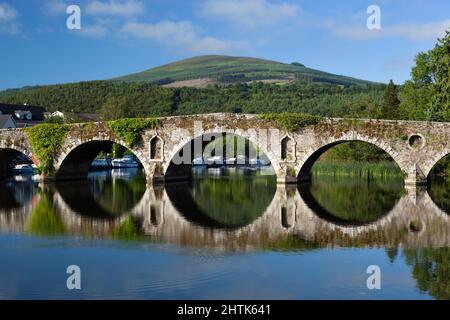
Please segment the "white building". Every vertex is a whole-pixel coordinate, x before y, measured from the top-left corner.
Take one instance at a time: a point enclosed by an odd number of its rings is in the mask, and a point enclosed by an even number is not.
[[[51,113],[49,112],[45,113],[45,117],[48,118],[57,117],[64,118],[64,113],[60,111],[56,111]]]

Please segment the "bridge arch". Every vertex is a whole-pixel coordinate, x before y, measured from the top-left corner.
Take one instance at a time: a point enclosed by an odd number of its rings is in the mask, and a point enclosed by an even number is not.
[[[31,150],[31,147],[20,145],[15,145],[11,140],[7,139],[6,140],[0,139],[0,177],[7,177],[11,173],[10,169],[12,162],[19,157],[22,157],[30,162],[33,162],[36,166],[38,163],[37,159],[34,156]]]
[[[450,154],[450,149],[446,148],[434,156],[430,159],[426,161],[423,167],[423,170],[424,176],[428,178],[429,179],[430,174],[432,170],[438,162]]]
[[[169,150],[167,150],[167,157],[164,158],[167,160],[164,164],[163,169],[164,176],[168,177],[167,176],[171,167],[173,168],[173,159],[181,152],[186,149],[197,140],[200,140],[207,143],[204,145],[202,145],[202,151],[206,145],[212,141],[204,141],[202,140],[205,135],[217,135],[228,134],[236,136],[243,138],[247,140],[256,148],[258,148],[266,155],[270,162],[272,167],[276,173],[280,171],[280,164],[277,156],[267,145],[263,143],[259,143],[257,134],[245,130],[237,129],[236,130],[230,129],[225,129],[223,130],[205,130],[200,134],[194,137],[190,136],[185,136]],[[191,156],[191,160],[193,159],[194,155],[192,152]]]
[[[17,130],[19,129],[8,129],[3,131],[2,137],[0,140],[0,150],[9,150],[13,151],[18,152],[26,156],[30,159],[36,164],[38,163],[34,156],[32,150],[31,146],[28,141],[26,134],[22,131]]]
[[[62,151],[56,159],[54,167],[56,172],[56,177],[59,179],[72,178],[85,178],[89,171],[92,162],[99,153],[110,149],[113,144],[117,144],[123,146],[133,153],[142,165],[146,173],[148,172],[148,162],[146,159],[145,152],[139,149],[127,147],[125,142],[121,140],[109,137],[101,138],[96,137],[86,140],[71,141],[66,142],[66,146],[63,146]]]
[[[375,146],[387,153],[394,161],[402,171],[406,174],[410,171],[408,167],[398,153],[396,152],[384,141],[362,135],[355,132],[350,132],[338,138],[330,138],[323,142],[320,142],[309,148],[302,158],[299,162],[298,172],[297,176],[298,180],[308,179],[313,165],[323,153],[335,146],[343,143],[355,141],[356,142],[364,142]]]

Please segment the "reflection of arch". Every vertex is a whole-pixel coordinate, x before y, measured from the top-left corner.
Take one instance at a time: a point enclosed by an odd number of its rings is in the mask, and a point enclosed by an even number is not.
[[[389,147],[387,143],[373,139],[354,133],[350,132],[340,138],[334,139],[329,140],[322,144],[317,145],[309,149],[309,150],[303,158],[304,160],[300,167],[299,174],[299,179],[303,176],[308,176],[310,172],[313,165],[323,153],[335,146],[339,144],[354,141],[358,142],[363,142],[371,144],[386,152],[394,161],[398,166],[404,173],[408,173],[408,169],[402,160],[396,152]]]
[[[271,165],[275,172],[278,172],[280,169],[279,161],[277,159],[276,155],[268,148],[267,144],[258,144],[257,137],[247,133],[239,129],[236,130],[205,130],[202,134],[198,136],[193,138],[188,136],[183,136],[177,144],[170,150],[166,159],[170,161],[165,161],[164,169],[164,173],[167,177],[169,171],[176,171],[177,169],[173,167],[181,167],[184,165],[173,165],[173,160],[177,154],[181,154],[185,150],[191,150],[190,159],[192,161],[194,157],[194,152],[193,148],[196,143],[201,146],[203,151],[207,144],[212,141],[203,141],[203,137],[209,135],[213,136],[217,136],[225,134],[231,134],[245,139],[249,141],[254,147],[259,149],[266,155],[269,160]]]
[[[65,181],[56,183],[57,190],[66,205],[73,211],[84,216],[106,219],[111,219],[132,211],[144,196],[145,190],[141,191],[134,186],[128,184],[128,181],[120,178],[113,182],[113,177],[103,176],[107,180],[92,181],[85,179],[67,182]],[[101,195],[106,196],[106,200],[109,200],[108,196],[112,194],[112,199],[119,199],[115,201],[104,201],[102,206]],[[120,196],[125,197],[126,202],[121,200]],[[118,209],[115,203],[121,203]],[[104,192],[105,190],[112,192],[109,194]],[[106,181],[110,181],[109,185]],[[145,184],[142,180],[144,186]]]
[[[72,145],[68,148],[64,150],[58,158],[57,164],[55,168],[57,169],[57,176],[59,179],[63,179],[67,177],[72,178],[85,178],[89,171],[92,162],[99,153],[103,151],[109,152],[113,144],[118,144],[122,146],[127,145],[122,141],[117,141],[112,139],[102,140],[97,140],[93,139],[93,140],[86,141],[74,146]],[[143,155],[138,151],[125,147],[134,154],[143,166],[145,163]]]
[[[173,206],[188,220],[197,224],[207,227],[220,228],[224,228],[224,226],[220,223],[207,216],[199,207],[195,202],[192,197],[185,185],[179,184],[174,185],[170,184],[166,186],[166,192]],[[229,227],[235,227],[234,225]]]
[[[163,142],[161,138],[157,135],[156,135],[150,139],[150,160],[158,161],[162,161],[163,159]]]
[[[298,187],[299,194],[306,206],[312,210],[316,216],[322,219],[328,223],[332,225],[346,227],[355,227],[374,224],[376,222],[381,220],[388,215],[397,204],[401,198],[402,194],[399,194],[395,202],[389,210],[386,210],[381,214],[372,220],[367,220],[345,219],[338,216],[334,214],[325,208],[316,198],[311,191],[311,185],[304,184],[300,184]]]
[[[209,227],[221,229],[236,229],[250,224],[264,212],[273,200],[276,191],[275,179],[269,187],[266,183],[259,185],[248,185],[243,189],[240,183],[238,188],[231,191],[231,194],[237,195],[238,199],[242,199],[243,190],[254,191],[249,197],[253,197],[243,202],[238,202],[230,198],[230,193],[223,194],[219,184],[208,185],[202,184],[203,181],[195,181],[190,184],[186,183],[168,184],[165,185],[165,191],[172,205],[188,220],[205,227]],[[216,196],[223,197],[226,203],[231,205],[224,210],[214,210],[218,205],[223,204],[221,199],[215,203]],[[199,198],[195,196],[200,190],[209,196],[205,198]],[[223,181],[228,187],[229,181]],[[208,193],[208,189],[214,192]],[[264,194],[260,194],[262,189]],[[201,201],[206,199],[208,201]]]
[[[281,159],[282,161],[291,162],[295,161],[295,142],[293,138],[287,135],[281,139]]]

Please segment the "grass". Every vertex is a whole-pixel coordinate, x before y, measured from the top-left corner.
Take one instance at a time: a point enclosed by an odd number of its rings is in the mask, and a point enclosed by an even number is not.
[[[404,173],[400,169],[395,163],[388,161],[374,163],[374,162],[356,162],[351,161],[341,162],[327,162],[319,161],[314,164],[311,172],[315,175],[347,176],[354,177],[369,177],[373,176],[384,177],[404,177]]]

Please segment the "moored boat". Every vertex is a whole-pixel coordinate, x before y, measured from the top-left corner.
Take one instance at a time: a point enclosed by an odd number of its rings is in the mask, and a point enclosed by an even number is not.
[[[111,161],[113,169],[114,168],[137,168],[139,165],[138,160],[137,162],[133,156],[124,156],[123,158],[115,159]]]
[[[111,159],[106,157],[107,158],[97,158],[92,161],[91,166],[93,168],[111,168],[112,164],[111,163]]]
[[[35,169],[32,165],[26,164],[16,164],[12,169],[13,173],[34,173]]]

